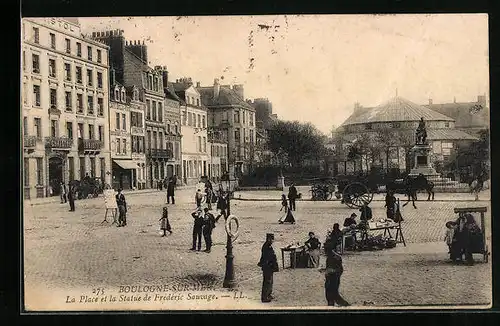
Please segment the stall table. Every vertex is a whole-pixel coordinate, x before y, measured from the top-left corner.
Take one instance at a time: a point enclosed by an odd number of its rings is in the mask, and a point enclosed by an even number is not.
[[[283,269],[285,269],[285,262],[284,258],[285,256],[285,252],[289,252],[290,254],[290,268],[294,269],[295,268],[296,268],[297,257],[297,253],[299,253],[303,250],[303,246],[291,246],[289,247],[285,247],[281,248],[282,258]]]

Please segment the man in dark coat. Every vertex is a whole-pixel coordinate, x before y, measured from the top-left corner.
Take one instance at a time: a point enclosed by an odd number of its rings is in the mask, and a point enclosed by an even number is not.
[[[296,209],[296,200],[298,197],[298,193],[296,188],[293,183],[292,183],[290,187],[289,186],[288,197],[290,204],[289,206],[291,211],[292,210],[295,211]]]
[[[69,203],[70,207],[70,211],[73,212],[75,211],[74,196],[74,189],[70,182],[68,185],[68,192],[67,196]]]
[[[274,239],[274,234],[268,233],[266,236],[266,241],[262,247],[262,252],[260,260],[257,266],[261,267],[263,274],[263,279],[261,297],[261,302],[269,302],[273,299],[272,292],[273,280],[273,276],[274,272],[278,272],[279,268],[276,255],[272,246]]]
[[[210,213],[208,208],[204,208],[203,225],[203,235],[206,247],[205,252],[209,253],[211,252],[212,240],[212,232],[215,227],[215,217]]]
[[[227,214],[228,205],[227,204],[227,200],[228,194],[223,192],[222,189],[219,193],[217,204],[217,209],[221,210],[220,211],[220,213],[217,217],[215,221],[218,222],[219,218],[223,215],[225,220],[227,220],[228,215]]]
[[[362,221],[368,221],[372,219],[372,211],[368,204],[364,204],[360,209],[361,214],[360,219]]]
[[[203,214],[201,210],[202,209],[197,209],[196,211],[191,214],[194,220],[193,231],[193,240],[192,247],[190,250],[194,251],[196,250],[200,251],[201,249],[202,234],[203,224]]]
[[[116,200],[119,214],[118,227],[122,227],[127,225],[126,221],[126,217],[127,209],[126,200],[121,188],[119,190],[118,188],[118,193],[116,196]]]
[[[170,197],[172,200],[172,204],[175,204],[174,191],[175,193],[175,184],[173,178],[170,178],[167,185],[167,202],[169,205],[170,201]]]
[[[328,306],[334,306],[336,302],[340,306],[349,306],[350,304],[345,300],[341,296],[339,292],[340,280],[342,273],[343,273],[342,258],[335,250],[334,246],[325,247],[326,255],[327,255],[325,275],[325,293]]]
[[[394,220],[395,211],[396,199],[392,191],[388,191],[386,195],[385,200],[386,214],[387,218],[390,219]]]

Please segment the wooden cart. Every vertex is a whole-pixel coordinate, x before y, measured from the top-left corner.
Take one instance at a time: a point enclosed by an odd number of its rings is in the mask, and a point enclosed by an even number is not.
[[[464,214],[471,214],[473,215],[479,213],[480,215],[480,227],[482,234],[483,245],[472,252],[474,254],[482,254],[483,256],[484,262],[488,262],[488,257],[490,254],[486,241],[485,213],[487,212],[487,207],[467,207],[463,208],[454,208],[454,213],[460,216]]]

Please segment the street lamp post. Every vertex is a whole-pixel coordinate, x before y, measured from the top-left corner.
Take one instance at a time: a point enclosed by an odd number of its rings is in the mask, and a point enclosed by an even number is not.
[[[233,261],[234,257],[233,252],[233,248],[231,235],[226,230],[227,234],[226,251],[226,264],[225,275],[223,283],[223,288],[234,288],[236,284],[234,278],[234,265]],[[228,172],[228,178],[227,183],[228,181],[227,192],[227,214],[228,218],[231,215],[230,204],[230,186],[231,182],[230,178],[230,174]],[[227,219],[228,223],[231,220]]]

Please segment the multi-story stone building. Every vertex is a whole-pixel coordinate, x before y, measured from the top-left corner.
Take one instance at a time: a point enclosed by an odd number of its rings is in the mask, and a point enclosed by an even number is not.
[[[245,101],[243,85],[220,85],[218,79],[214,79],[214,86],[206,87],[197,87],[202,99],[202,104],[208,108],[210,113],[209,124],[210,128],[226,130],[228,139],[228,148],[229,174],[232,176],[240,176],[245,173],[248,173],[250,168],[253,163],[255,155],[256,127],[255,126],[255,109]]]
[[[111,167],[109,145],[108,105],[109,101],[108,64],[108,46],[83,36],[77,19],[43,18],[28,18],[22,20],[22,95],[24,147],[23,155],[24,187],[25,198],[42,197],[59,194],[61,182],[67,183],[72,180],[80,180],[87,175],[100,178],[106,183],[111,183]]]
[[[273,122],[277,120],[277,115],[272,113],[272,103],[266,98],[258,98],[252,101],[247,99],[248,104],[255,108],[255,121],[256,133],[254,157],[255,163],[260,166],[273,165],[273,156],[267,145],[268,131]]]
[[[182,175],[182,155],[181,146],[182,142],[181,125],[181,111],[180,104],[181,100],[176,94],[172,84],[168,82],[168,72],[165,66],[163,72],[163,82],[165,94],[165,115],[166,119],[165,121],[167,129],[167,147],[173,151],[173,161],[167,164],[167,177],[174,176],[180,184],[181,183]]]
[[[146,138],[145,144],[146,162],[146,187],[156,187],[159,180],[163,180],[166,176],[167,163],[173,162],[173,151],[166,146],[165,135],[167,131],[164,116],[164,107],[165,97],[163,83],[163,71],[161,67],[152,68],[148,66],[147,47],[142,43],[137,41],[131,42],[126,41],[121,30],[97,32],[92,33],[93,38],[102,41],[110,46],[110,53],[111,65],[115,70],[116,81],[128,88],[134,86],[138,88],[140,99],[145,102],[145,122],[144,126]]]
[[[207,144],[208,140],[207,127],[207,108],[202,105],[200,94],[193,85],[191,78],[178,79],[172,85],[176,95],[180,98],[182,145],[182,179],[184,184],[192,185],[198,183],[201,177],[210,175],[210,148]]]
[[[140,98],[138,88],[134,86],[128,89],[114,80],[114,73],[113,69],[111,74],[110,115],[110,146],[112,162],[112,179],[114,188],[131,189],[141,189],[145,188],[146,181],[145,164],[144,128],[144,103]]]
[[[209,127],[208,136],[208,140],[210,148],[210,169],[209,178],[217,182],[221,181],[222,176],[228,173],[228,160],[227,133],[222,130],[217,130]]]

